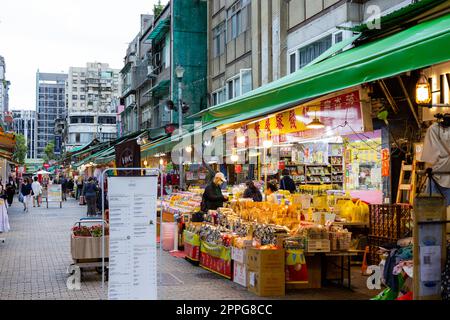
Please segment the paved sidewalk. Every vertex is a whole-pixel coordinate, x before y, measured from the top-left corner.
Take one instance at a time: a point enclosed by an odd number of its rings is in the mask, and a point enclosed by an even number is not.
[[[57,204],[51,204],[50,208],[31,208],[30,213],[24,213],[22,205],[15,200],[14,206],[8,210],[12,231],[6,235],[6,243],[0,243],[0,300],[5,299],[88,300],[103,299],[107,297],[106,288],[102,292],[101,285],[101,276],[94,271],[84,272],[80,291],[71,291],[67,289],[66,282],[68,277],[67,268],[72,262],[70,251],[70,229],[79,218],[85,216],[86,206],[80,206],[73,200],[64,203],[61,210]],[[164,253],[159,259],[160,280],[159,293],[160,299],[216,299],[220,300],[235,299],[260,299],[238,285],[201,268],[192,265],[183,259],[171,257],[168,253]],[[290,292],[283,299],[299,299],[303,300],[326,299],[368,299],[378,293],[364,289],[357,289],[353,292],[338,288],[324,288],[317,290],[305,290]],[[360,288],[364,288],[366,279],[355,272],[352,277],[353,285]]]

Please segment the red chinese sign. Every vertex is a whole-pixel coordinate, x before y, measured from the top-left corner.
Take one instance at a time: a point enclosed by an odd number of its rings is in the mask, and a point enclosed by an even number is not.
[[[389,177],[390,175],[390,152],[388,148],[384,148],[386,149],[382,149],[381,154],[382,158],[382,177]]]

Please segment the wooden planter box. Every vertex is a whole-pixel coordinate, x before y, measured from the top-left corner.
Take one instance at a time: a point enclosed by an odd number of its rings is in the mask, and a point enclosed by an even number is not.
[[[101,259],[102,257],[102,237],[76,237],[72,235],[71,240],[71,252],[73,260],[78,260]],[[105,258],[109,258],[109,236],[105,236]]]

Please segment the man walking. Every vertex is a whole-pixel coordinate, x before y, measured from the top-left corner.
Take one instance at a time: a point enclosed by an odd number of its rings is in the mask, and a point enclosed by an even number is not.
[[[39,208],[41,205],[42,186],[41,185],[38,180],[38,177],[34,177],[34,181],[31,186],[32,187],[33,195],[33,207],[36,207],[36,202]]]

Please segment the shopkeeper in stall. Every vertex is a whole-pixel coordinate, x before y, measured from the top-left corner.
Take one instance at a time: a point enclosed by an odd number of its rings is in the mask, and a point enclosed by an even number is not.
[[[251,199],[255,202],[262,202],[262,195],[258,188],[255,185],[253,181],[250,180],[246,182],[246,186],[247,186],[246,190],[244,191],[243,198],[250,199]]]
[[[265,192],[266,198],[266,202],[270,203],[279,204],[278,198],[277,197],[277,193],[278,189],[276,185],[277,184],[271,183],[273,182],[268,182],[266,186]]]
[[[294,180],[290,177],[289,172],[289,170],[285,169],[282,172],[283,177],[282,178],[280,182],[280,189],[283,190],[289,191],[291,193],[295,193],[296,191],[296,186]]]
[[[215,176],[212,182],[206,186],[202,199],[201,208],[202,212],[206,213],[210,210],[216,210],[220,207],[223,207],[224,202],[228,201],[228,197],[222,194],[221,185],[226,182],[226,178],[225,178],[224,174],[219,172]]]

